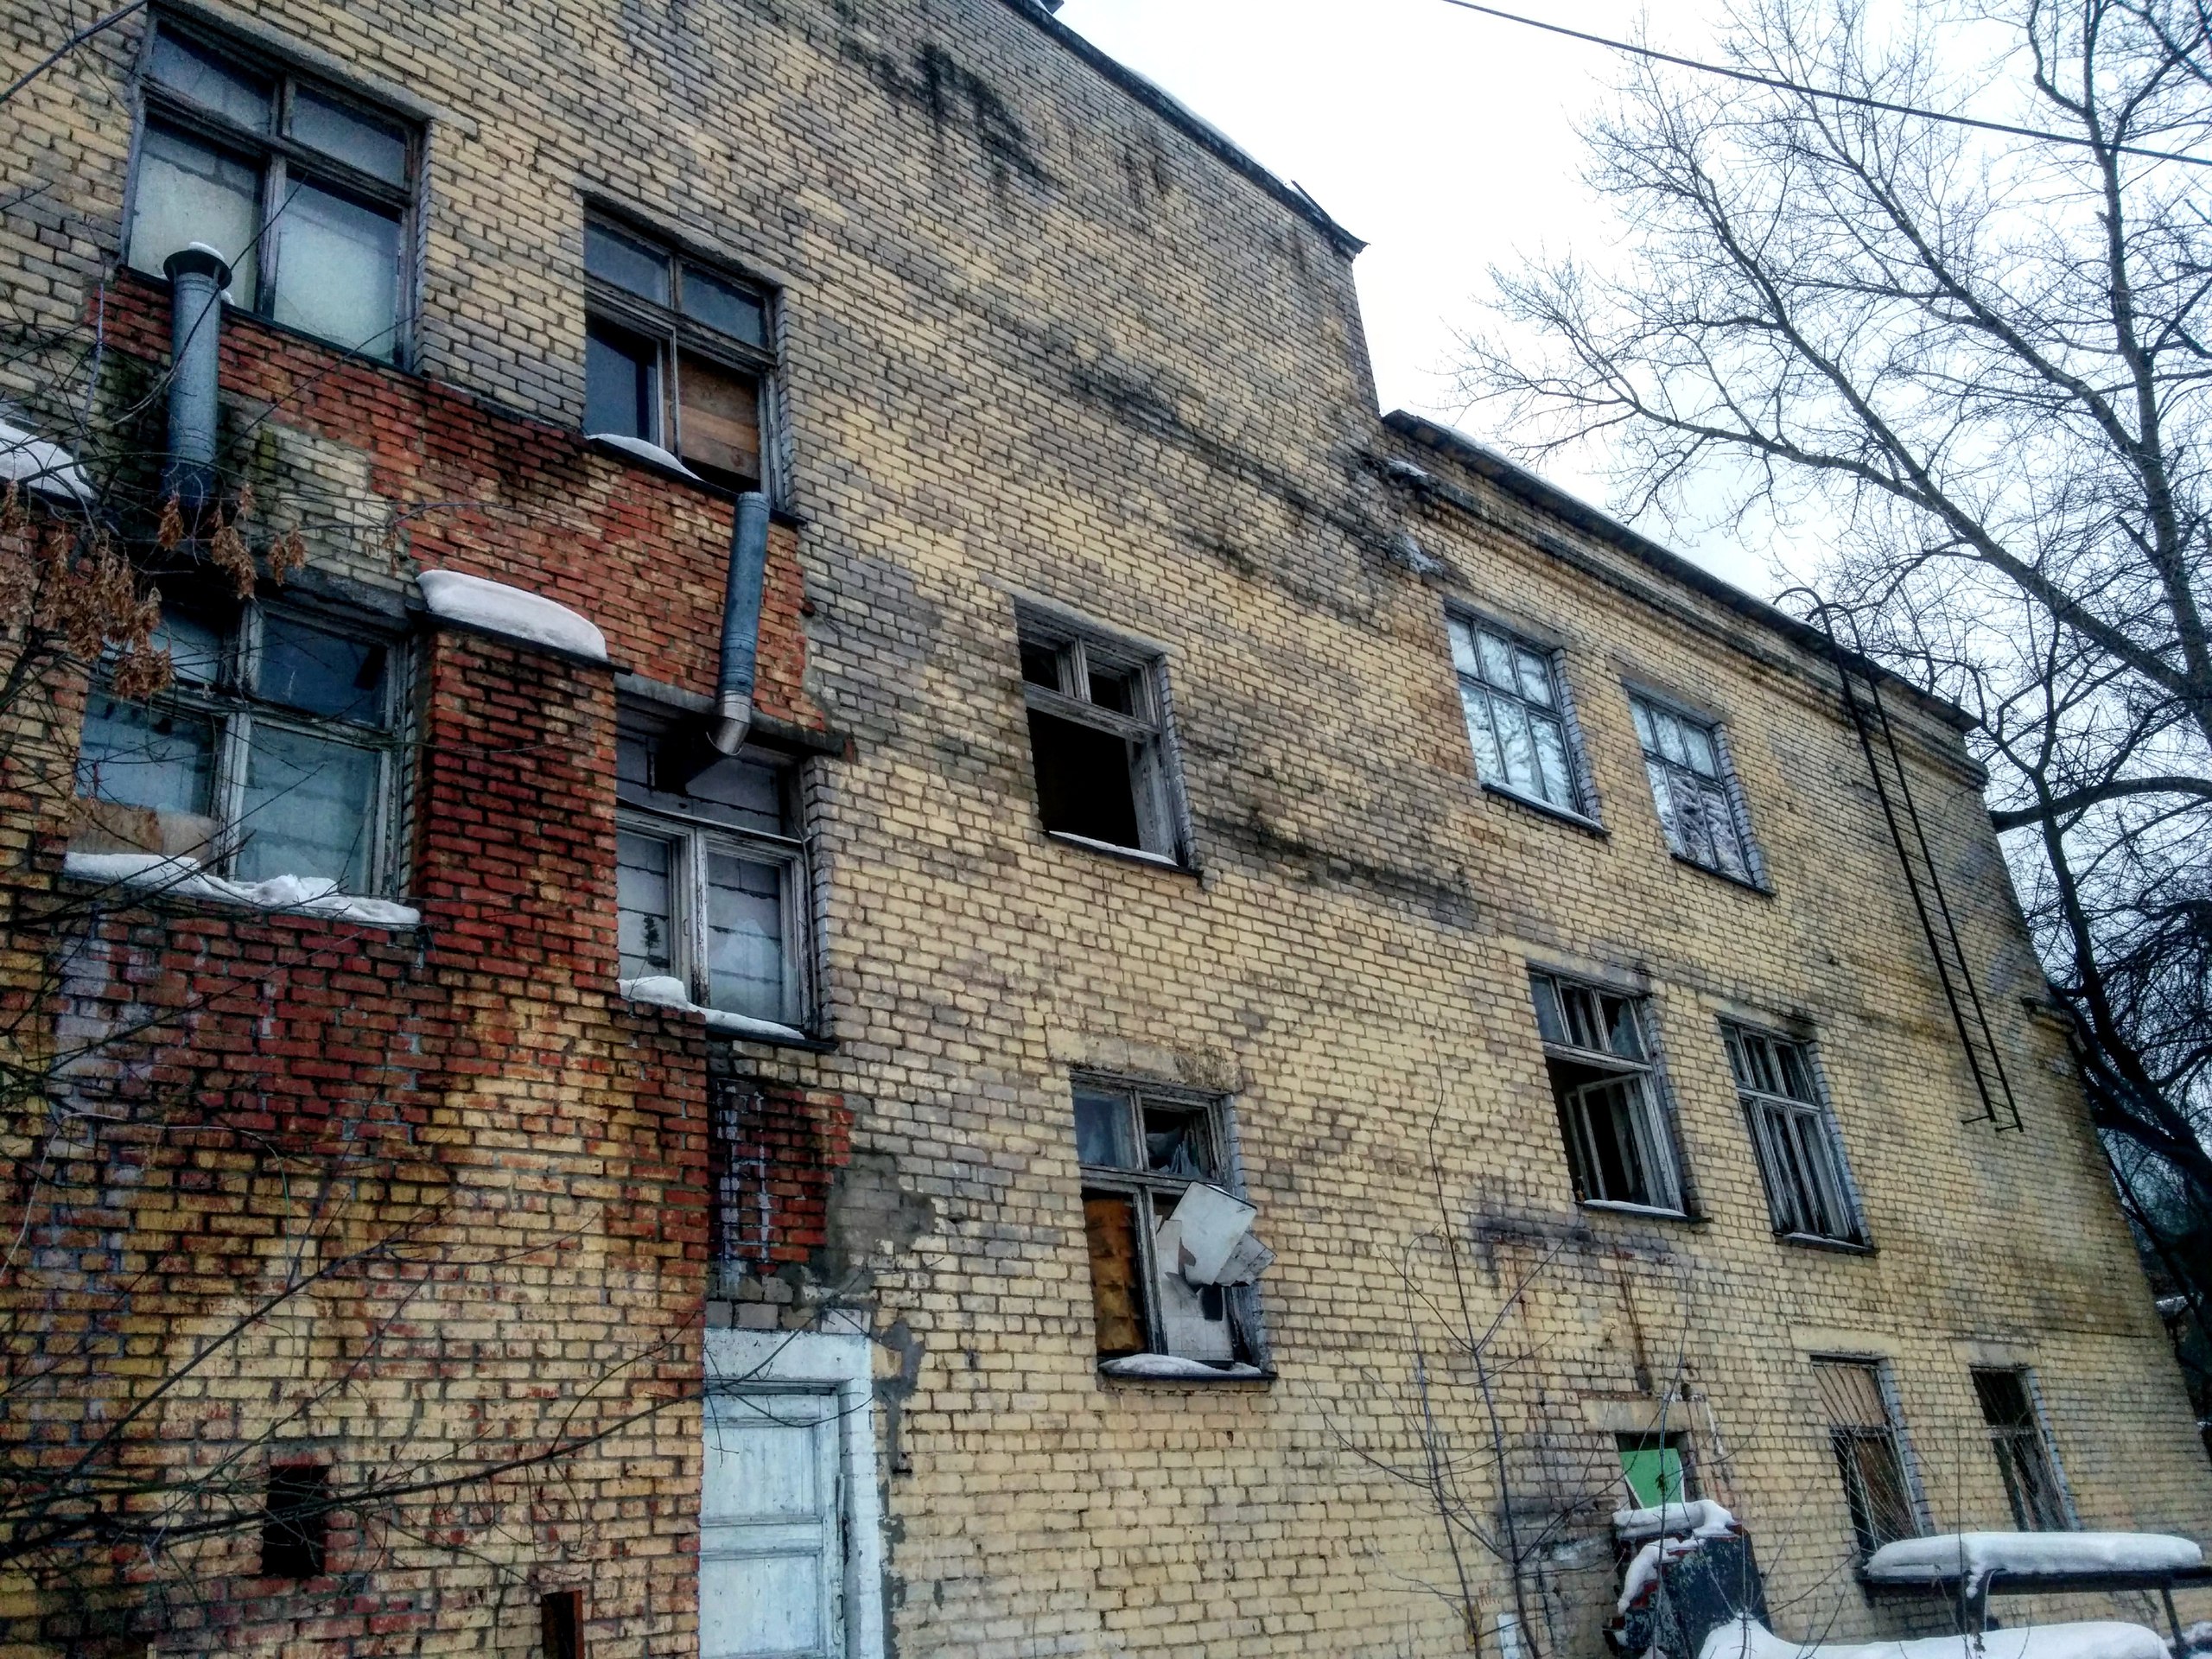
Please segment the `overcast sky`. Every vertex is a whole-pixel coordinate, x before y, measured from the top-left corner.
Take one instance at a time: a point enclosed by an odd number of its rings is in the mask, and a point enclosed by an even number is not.
[[[1456,330],[1477,321],[1492,264],[1510,265],[1543,249],[1605,249],[1618,234],[1605,207],[1584,189],[1575,120],[1602,100],[1622,66],[1614,54],[1427,0],[1065,0],[1060,19],[1189,105],[1274,171],[1303,185],[1337,219],[1370,244],[1355,265],[1383,408],[1405,407],[1451,421],[1484,438],[1480,411],[1462,422],[1446,377]],[[1618,39],[1644,16],[1653,44],[1696,53],[1707,43],[1719,0],[1504,0],[1509,8]],[[1762,563],[1718,537],[1686,537],[1656,524],[1644,527],[1736,582],[1765,595],[1774,588]],[[1554,481],[1603,504],[1602,485],[1553,466]]]

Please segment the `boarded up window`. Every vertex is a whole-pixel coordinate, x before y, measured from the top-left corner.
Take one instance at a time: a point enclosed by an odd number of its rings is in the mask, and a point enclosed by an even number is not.
[[[688,352],[681,355],[678,380],[680,406],[677,419],[680,458],[706,476],[734,487],[758,488],[761,474],[760,418],[760,384],[757,375],[728,368]]]
[[[1141,1269],[1136,1238],[1134,1198],[1112,1195],[1085,1194],[1084,1212],[1091,1271],[1097,1351],[1103,1358],[1143,1351],[1147,1345],[1139,1279]]]

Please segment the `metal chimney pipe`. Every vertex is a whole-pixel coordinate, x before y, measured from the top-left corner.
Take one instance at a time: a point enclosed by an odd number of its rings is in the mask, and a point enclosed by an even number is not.
[[[753,719],[760,619],[761,612],[769,523],[768,502],[763,492],[747,492],[739,494],[733,527],[727,582],[715,722],[709,741],[721,754],[734,754],[744,741]]]
[[[163,486],[188,513],[205,505],[215,493],[221,296],[231,282],[232,270],[219,251],[204,244],[195,243],[168,256],[162,268],[172,287],[172,366],[168,409],[168,456]]]

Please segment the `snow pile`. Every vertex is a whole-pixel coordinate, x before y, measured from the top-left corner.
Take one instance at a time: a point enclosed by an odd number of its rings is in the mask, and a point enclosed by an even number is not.
[[[662,446],[632,435],[612,433],[586,434],[587,441],[615,448],[633,455],[657,467],[693,480],[703,482],[697,474],[675,454]]]
[[[73,852],[65,856],[64,874],[73,879],[168,895],[231,903],[257,909],[291,912],[394,927],[414,926],[421,921],[417,910],[391,901],[340,893],[334,880],[327,878],[285,875],[258,882],[237,882],[208,873],[194,858],[149,854],[92,854]]]
[[[1993,1573],[2030,1579],[2037,1575],[2168,1573],[2199,1567],[2204,1559],[2201,1548],[2189,1540],[2167,1535],[2115,1532],[1990,1533],[1944,1535],[1906,1540],[1884,1546],[1867,1559],[1865,1576],[1878,1582],[1929,1583],[1962,1580],[1970,1595]]]
[[[1644,1509],[1616,1511],[1614,1517],[1615,1532],[1622,1537],[1651,1536],[1625,1567],[1616,1612],[1624,1618],[1637,1602],[1658,1580],[1662,1565],[1701,1549],[1705,1540],[1727,1535],[1736,1525],[1728,1510],[1707,1499]]]
[[[1624,1541],[1664,1534],[1707,1537],[1719,1535],[1735,1525],[1733,1517],[1726,1508],[1709,1499],[1672,1502],[1660,1506],[1616,1510],[1611,1517],[1615,1534]]]
[[[5,421],[0,421],[0,480],[20,482],[34,492],[52,496],[65,496],[81,503],[90,503],[94,494],[79,466],[69,453],[52,442],[36,438]]]
[[[1102,1374],[1118,1378],[1166,1381],[1184,1380],[1260,1379],[1265,1375],[1255,1367],[1240,1363],[1224,1367],[1178,1356],[1153,1353],[1141,1353],[1102,1362],[1098,1368]]]
[[[585,617],[552,601],[519,588],[454,571],[435,570],[423,572],[418,580],[427,604],[432,614],[506,637],[549,646],[603,663],[607,658],[603,632]]]
[[[710,1032],[727,1036],[785,1041],[806,1041],[804,1032],[782,1024],[704,1007],[692,1001],[683,982],[673,976],[654,976],[618,980],[620,994],[632,1001],[701,1016]]]
[[[1699,1659],[2165,1659],[2167,1646],[2157,1634],[2140,1625],[2113,1621],[2096,1621],[1991,1630],[1976,1639],[1955,1635],[1905,1641],[1889,1640],[1862,1644],[1796,1643],[1777,1637],[1753,1619],[1743,1618],[1720,1624],[1705,1639]]]

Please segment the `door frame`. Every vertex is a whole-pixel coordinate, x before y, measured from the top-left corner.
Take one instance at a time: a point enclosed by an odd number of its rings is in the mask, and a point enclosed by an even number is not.
[[[873,1344],[864,1330],[847,1316],[831,1314],[830,1329],[807,1332],[708,1330],[704,1334],[704,1385],[709,1392],[745,1393],[749,1383],[766,1392],[786,1393],[795,1389],[836,1391],[844,1513],[844,1659],[883,1659],[882,1561],[873,1381]],[[702,1439],[702,1491],[706,1451]]]

